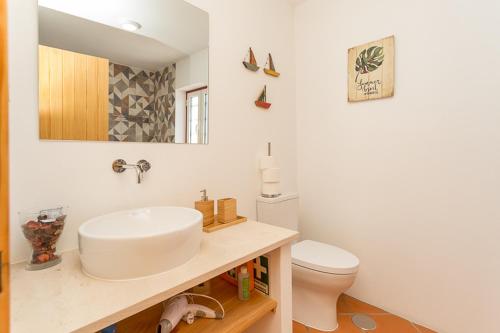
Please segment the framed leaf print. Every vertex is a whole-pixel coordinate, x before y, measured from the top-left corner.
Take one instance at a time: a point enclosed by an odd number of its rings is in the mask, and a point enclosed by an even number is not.
[[[377,99],[394,96],[394,35],[386,38],[348,49],[348,101],[353,102]]]

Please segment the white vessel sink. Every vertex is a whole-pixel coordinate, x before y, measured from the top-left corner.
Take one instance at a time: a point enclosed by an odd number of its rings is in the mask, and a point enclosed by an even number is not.
[[[84,273],[95,278],[110,280],[121,280],[139,278],[163,272],[180,265],[192,258],[199,251],[202,237],[202,214],[196,210],[182,207],[151,207],[117,212],[90,219],[79,227],[79,245],[80,257]]]

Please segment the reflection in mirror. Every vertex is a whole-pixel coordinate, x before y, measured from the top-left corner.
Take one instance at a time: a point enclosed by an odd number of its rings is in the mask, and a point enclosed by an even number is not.
[[[182,0],[145,0],[139,1],[103,0],[39,0],[39,134],[41,139],[58,140],[87,140],[133,142],[152,142],[208,144],[209,99],[208,92],[208,14]]]

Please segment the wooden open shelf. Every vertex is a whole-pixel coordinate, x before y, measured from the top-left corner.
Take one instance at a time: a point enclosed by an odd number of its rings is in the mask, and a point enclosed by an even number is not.
[[[275,310],[277,306],[277,302],[271,298],[253,290],[249,301],[239,301],[237,294],[237,288],[229,283],[219,278],[215,278],[211,280],[211,296],[219,300],[223,305],[226,312],[223,320],[197,318],[193,324],[189,325],[182,321],[179,324],[173,331],[173,333],[236,333],[243,332],[264,316]],[[117,323],[119,333],[156,333],[157,326],[163,309],[163,304],[159,304]],[[196,298],[196,302],[210,307],[217,310],[217,305],[212,301],[202,298]]]

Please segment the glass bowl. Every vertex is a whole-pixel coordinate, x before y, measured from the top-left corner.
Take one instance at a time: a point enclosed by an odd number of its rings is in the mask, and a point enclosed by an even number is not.
[[[25,237],[31,245],[32,249],[32,253],[28,261],[26,268],[28,270],[39,270],[54,266],[61,262],[61,257],[56,254],[56,244],[64,228],[66,216],[63,211],[62,207],[58,208],[42,210],[37,213],[28,213],[20,214],[20,219],[22,231]]]

